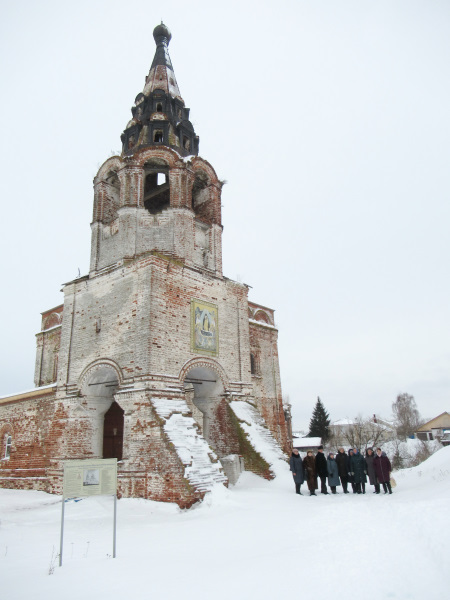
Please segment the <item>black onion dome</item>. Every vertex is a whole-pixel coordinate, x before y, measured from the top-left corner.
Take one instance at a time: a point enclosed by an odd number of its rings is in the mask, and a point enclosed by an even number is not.
[[[154,39],[157,45],[164,41],[166,41],[167,45],[168,45],[172,37],[171,33],[167,26],[165,25],[161,22],[162,23],[154,28],[153,35]]]

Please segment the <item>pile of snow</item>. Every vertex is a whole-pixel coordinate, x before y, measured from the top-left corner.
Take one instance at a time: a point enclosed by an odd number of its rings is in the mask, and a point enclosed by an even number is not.
[[[441,495],[446,490],[449,499],[450,496],[450,446],[442,448],[416,467],[401,470],[394,473],[394,477],[397,483],[404,489],[413,490],[417,493],[426,495],[431,488]]]
[[[175,505],[135,499],[118,500],[117,558],[111,559],[113,502],[111,497],[95,497],[66,503],[64,562],[60,569],[55,556],[59,547],[61,499],[44,493],[0,490],[0,568],[2,589],[9,600],[22,600],[28,597],[73,600],[86,597],[104,600],[114,597],[197,600],[253,599],[264,600],[298,595],[309,600],[318,597],[346,600],[354,595],[362,598],[412,600],[446,598],[448,594],[448,550],[446,540],[450,525],[450,446],[440,450],[420,466],[396,473],[397,485],[392,495],[373,494],[369,485],[366,495],[344,494],[310,497],[302,485],[303,496],[296,496],[288,465],[278,462],[278,478],[270,482],[245,472],[234,487],[217,486],[199,506],[183,511]]]
[[[407,467],[414,466],[424,460],[429,455],[433,454],[443,447],[438,440],[424,441],[417,439],[411,439],[409,438],[404,441],[394,440],[383,444],[382,448],[391,460],[392,460],[397,453],[401,460],[401,467]]]
[[[152,403],[159,417],[164,420],[164,431],[173,445],[180,459],[185,467],[185,477],[196,490],[203,491],[211,491],[215,485],[227,482],[227,478],[223,473],[221,464],[216,455],[203,437],[199,435],[197,426],[194,419],[189,415],[190,411],[185,401],[162,398],[153,398]]]
[[[256,450],[270,466],[271,470],[275,476],[286,471],[286,458],[258,410],[246,401],[232,401],[229,405],[239,420],[242,428],[247,435],[250,442]]]

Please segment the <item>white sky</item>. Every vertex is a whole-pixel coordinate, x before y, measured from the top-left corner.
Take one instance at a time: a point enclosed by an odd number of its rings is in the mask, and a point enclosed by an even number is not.
[[[399,391],[414,394],[421,414],[431,418],[450,408],[449,226],[450,90],[450,3],[446,0],[339,0],[311,0],[214,3],[210,1],[168,2],[98,0],[71,2],[40,1],[4,4],[0,26],[1,94],[0,98],[1,156],[2,263],[0,267],[2,294],[1,395],[33,387],[35,335],[40,329],[40,312],[62,303],[61,283],[88,272],[94,174],[111,152],[120,149],[120,135],[128,121],[135,96],[141,91],[155,51],[152,30],[162,18],[174,35],[169,50],[180,89],[200,139],[200,152],[228,182],[223,191],[224,275],[252,285],[250,299],[276,309],[283,390],[293,404],[294,428],[306,428],[318,394],[333,420],[363,414],[391,415],[391,404]]]

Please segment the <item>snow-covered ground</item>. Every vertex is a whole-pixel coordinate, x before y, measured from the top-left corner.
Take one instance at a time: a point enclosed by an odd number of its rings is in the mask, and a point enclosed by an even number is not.
[[[55,556],[59,549],[61,501],[58,497],[39,492],[0,490],[0,597],[10,600],[65,598],[64,600],[125,598],[162,600],[223,599],[333,598],[441,600],[449,597],[450,467],[450,447],[445,447],[417,467],[395,473],[397,485],[392,495],[374,495],[370,486],[366,495],[296,496],[288,466],[272,483],[245,472],[237,485],[228,490],[219,485],[198,507],[182,512],[177,506],[136,499],[123,499],[118,502],[117,559],[111,559],[113,500],[109,496],[66,502],[64,565],[59,569]]]

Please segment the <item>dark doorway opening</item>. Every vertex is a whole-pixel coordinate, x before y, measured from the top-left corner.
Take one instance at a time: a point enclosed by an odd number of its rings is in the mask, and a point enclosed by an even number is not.
[[[123,442],[124,418],[124,410],[120,408],[120,406],[114,401],[109,409],[105,414],[104,419],[103,452],[103,458],[117,458],[117,460],[122,460]]]

